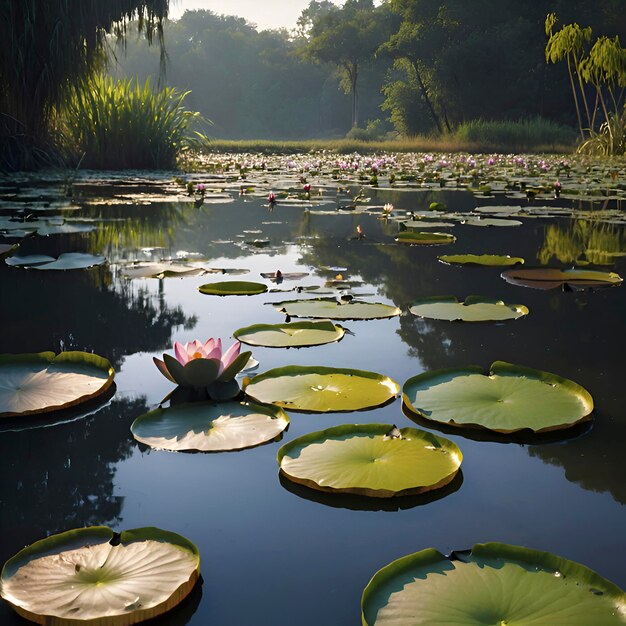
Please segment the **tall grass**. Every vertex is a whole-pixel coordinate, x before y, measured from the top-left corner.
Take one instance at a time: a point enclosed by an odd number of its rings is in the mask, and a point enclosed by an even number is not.
[[[175,167],[178,155],[203,137],[193,126],[203,120],[199,113],[188,111],[183,104],[188,92],[181,92],[173,88],[156,89],[148,79],[144,84],[131,79],[117,81],[107,76],[97,75],[79,88],[74,89],[63,110],[63,117],[66,137],[70,148],[83,155],[82,167],[98,169],[170,169]]]

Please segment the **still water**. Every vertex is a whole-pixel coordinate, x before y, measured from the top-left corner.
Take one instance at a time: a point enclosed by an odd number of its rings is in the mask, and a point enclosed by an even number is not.
[[[120,184],[103,184],[97,177],[75,184],[73,209],[44,210],[36,215],[63,215],[77,224],[95,224],[94,230],[32,237],[22,241],[20,254],[52,254],[74,251],[106,255],[108,264],[87,270],[46,272],[1,266],[0,353],[71,349],[92,351],[107,357],[115,366],[117,391],[105,408],[69,423],[0,431],[0,562],[45,535],[84,525],[107,524],[116,529],[156,526],[180,533],[196,543],[201,553],[203,583],[183,605],[157,623],[181,625],[354,626],[360,623],[360,594],[374,572],[394,559],[431,546],[445,553],[494,540],[544,550],[583,563],[624,588],[626,478],[623,459],[626,434],[625,286],[590,292],[538,291],[508,284],[500,278],[501,269],[447,266],[437,261],[438,254],[487,253],[523,256],[528,265],[565,262],[575,218],[533,218],[514,228],[482,228],[458,223],[450,230],[458,239],[452,246],[405,247],[392,242],[398,223],[380,220],[380,213],[328,214],[280,203],[271,211],[263,198],[232,195],[233,202],[195,206],[159,200],[143,205],[86,203],[120,192]],[[345,322],[352,334],[329,346],[285,350],[253,347],[260,373],[276,366],[310,364],[373,370],[390,376],[400,383],[423,371],[503,360],[561,374],[588,388],[596,404],[592,428],[559,441],[506,443],[446,433],[464,453],[462,476],[440,496],[372,502],[364,498],[323,495],[279,478],[276,458],[279,442],[236,453],[186,454],[151,450],[134,442],[129,429],[134,418],[157,406],[173,387],[155,368],[151,358],[171,350],[172,342],[221,337],[228,346],[235,329],[257,323],[279,323],[285,318],[269,303],[299,297],[292,292],[221,298],[199,294],[197,286],[229,275],[158,279],[123,278],[123,262],[199,252],[211,267],[250,270],[234,279],[261,281],[260,272],[311,272],[301,285],[321,285],[335,274],[319,268],[337,265],[365,299],[397,305],[404,315],[388,320]],[[418,296],[477,294],[529,306],[528,318],[500,325],[428,322],[408,314],[407,307]],[[410,427],[399,399],[385,407],[357,413],[313,415],[293,413],[284,441],[338,424],[379,422]],[[398,210],[424,210],[435,198],[457,211],[471,211],[478,203],[472,193],[377,190],[367,190],[372,206],[391,201]],[[26,623],[1,604],[0,625]],[[615,256],[611,270],[626,276],[626,257]],[[624,225],[616,224],[609,231],[624,245]],[[364,241],[354,240],[357,224],[367,233]],[[270,240],[261,247],[243,243],[255,239]],[[138,179],[124,189],[142,189]],[[504,198],[480,203],[504,204]]]

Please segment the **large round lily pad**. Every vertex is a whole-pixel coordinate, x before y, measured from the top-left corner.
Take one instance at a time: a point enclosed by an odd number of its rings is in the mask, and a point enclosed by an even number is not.
[[[0,418],[10,418],[29,415],[35,415],[69,409],[91,400],[104,393],[113,383],[114,371],[109,361],[97,355],[83,352],[69,351],[56,355],[52,352],[25,354],[0,354]]]
[[[562,269],[546,267],[542,268],[522,268],[508,270],[502,273],[501,277],[511,284],[545,290],[561,287],[580,288],[592,288],[616,286],[622,283],[622,277],[616,273],[581,269]]]
[[[496,267],[507,267],[525,263],[523,257],[512,257],[508,255],[502,255],[484,254],[480,255],[472,254],[460,254],[458,255],[444,255],[437,257],[440,261],[447,264],[464,265],[474,265]]]
[[[216,295],[220,296],[235,295],[254,295],[266,292],[268,289],[265,284],[248,281],[224,281],[222,282],[209,283],[199,287],[198,290],[205,295]]]
[[[340,302],[333,298],[318,298],[311,299],[288,301],[274,303],[274,307],[292,317],[306,317],[318,319],[361,320],[384,319],[393,317],[401,314],[401,310],[397,307],[379,303],[374,303],[352,300],[345,302]]]
[[[277,456],[281,473],[291,480],[315,489],[335,493],[346,493],[376,497],[388,497],[419,494],[445,486],[452,480],[460,469],[462,454],[458,447],[447,439],[413,428],[400,429],[384,424],[373,424],[361,425],[347,424],[304,435],[282,446]]]
[[[155,410],[139,417],[132,423],[131,430],[135,439],[154,448],[177,451],[192,450],[207,452],[214,452],[238,450],[257,446],[277,438],[289,425],[289,418],[280,408],[270,405],[263,406],[244,402],[226,402],[220,403],[194,402]]]
[[[43,539],[23,549],[7,562],[2,570],[1,595],[21,616],[40,624],[102,624],[108,626],[122,626],[139,622],[165,613],[181,602],[191,591],[199,578],[200,558],[196,546],[182,536],[155,528],[138,528],[118,534],[106,527],[98,526],[72,530]]]
[[[408,230],[398,233],[395,239],[397,243],[424,245],[434,245],[451,244],[456,241],[456,237],[448,233],[428,232],[417,232]]]
[[[316,412],[338,412],[368,409],[383,405],[397,396],[399,392],[399,385],[389,377],[373,372],[341,368],[306,366],[289,366],[270,370],[253,378],[251,382],[245,387],[245,391],[249,396],[262,403],[270,403],[293,411]]]
[[[485,298],[478,296],[468,296],[464,302],[459,302],[457,298],[453,296],[420,298],[409,309],[411,313],[422,318],[451,321],[476,322],[501,321],[517,319],[528,314],[529,310],[526,306],[519,304],[507,304],[499,300]]]
[[[606,626],[626,624],[624,610],[626,595],[615,585],[584,566],[549,553],[499,543],[475,544],[470,551],[455,552],[449,558],[432,548],[398,559],[377,572],[364,590],[361,603],[363,626],[430,626],[434,624],[473,626],[495,625]]]
[[[310,321],[281,324],[258,324],[236,330],[232,335],[238,340],[249,345],[280,348],[287,347],[301,347],[322,345],[338,341],[344,337],[345,330],[342,326],[333,324],[330,320]]]
[[[475,366],[459,369],[446,369],[423,373],[408,380],[403,387],[403,398],[407,408],[425,419],[460,428],[482,428],[502,433],[512,433],[527,429],[537,433],[567,428],[575,424],[589,419],[593,408],[592,396],[577,383],[554,374],[498,361],[493,363],[488,374],[484,374],[482,368]]]

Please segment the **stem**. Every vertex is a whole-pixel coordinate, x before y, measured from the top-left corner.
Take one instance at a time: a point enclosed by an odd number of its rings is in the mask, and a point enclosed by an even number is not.
[[[585,137],[582,125],[582,121],[580,109],[573,76],[571,65],[571,60],[569,54],[567,57],[567,63],[571,86],[574,100],[579,128],[582,140],[584,141]]]

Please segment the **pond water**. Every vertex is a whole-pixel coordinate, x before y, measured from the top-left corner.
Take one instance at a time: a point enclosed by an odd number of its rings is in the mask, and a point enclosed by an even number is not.
[[[626,252],[623,212],[619,198],[601,206],[617,210],[610,220],[592,219],[587,212],[571,217],[528,216],[516,227],[479,227],[455,221],[453,246],[406,246],[394,243],[398,216],[442,201],[454,212],[468,212],[480,205],[527,204],[527,200],[503,195],[481,199],[462,189],[365,188],[367,210],[336,211],[359,191],[358,181],[311,177],[329,204],[308,206],[280,202],[272,209],[265,200],[268,189],[300,188],[298,172],[261,172],[255,180],[260,193],[239,195],[237,176],[213,172],[192,175],[226,195],[212,198],[211,187],[202,206],[166,199],[186,192],[168,176],[84,174],[75,181],[72,198],[44,206],[61,187],[58,178],[4,181],[1,219],[30,215],[40,219],[64,217],[65,232],[22,239],[19,253],[57,256],[64,251],[106,255],[107,264],[89,269],[57,272],[11,267],[0,261],[2,353],[70,349],[92,351],[108,358],[115,366],[117,391],[108,404],[93,414],[47,427],[5,427],[0,436],[0,561],[48,534],[86,525],[107,524],[116,529],[156,526],[182,534],[197,544],[201,554],[203,582],[186,601],[159,624],[359,625],[361,592],[375,571],[398,557],[432,546],[445,553],[481,542],[497,541],[549,551],[584,564],[621,586],[625,587],[626,503],[623,444],[626,439],[625,350],[626,287],[589,291],[535,290],[509,284],[499,277],[502,269],[452,266],[438,262],[437,255],[468,252],[519,255],[531,266],[549,262],[564,265],[602,253],[601,242],[610,239],[620,252]],[[475,364],[485,368],[499,359],[572,378],[591,392],[596,404],[592,426],[545,441],[504,442],[446,433],[463,451],[462,476],[438,496],[379,500],[322,494],[279,478],[276,456],[280,442],[236,453],[188,454],[151,450],[133,440],[129,427],[136,417],[157,406],[173,387],[155,368],[151,358],[171,351],[172,342],[222,337],[228,346],[235,329],[257,323],[279,323],[285,319],[270,303],[302,296],[293,292],[274,292],[248,297],[216,297],[199,294],[198,285],[231,278],[269,283],[260,272],[310,272],[310,277],[278,286],[320,285],[342,273],[362,299],[397,305],[404,313],[393,319],[344,322],[351,332],[336,344],[302,349],[252,348],[260,372],[293,363],[375,370],[401,383],[424,371]],[[408,305],[421,296],[476,294],[528,306],[528,317],[503,324],[470,324],[424,321],[408,313]],[[412,426],[399,398],[382,408],[354,413],[292,414],[283,442],[309,432],[344,423],[383,423]],[[176,278],[125,278],[128,263],[198,253],[207,267],[250,270],[242,275],[214,274]],[[626,257],[613,254],[606,268],[626,276]],[[24,623],[3,603],[0,607],[0,624]],[[547,198],[534,204],[569,208],[572,200]],[[392,220],[381,219],[381,205],[394,203]],[[359,224],[367,238],[354,239]]]

